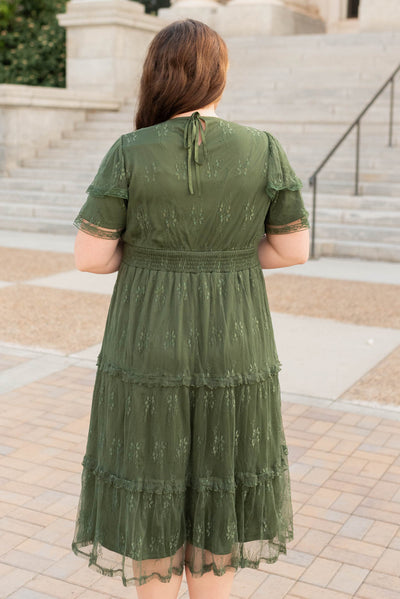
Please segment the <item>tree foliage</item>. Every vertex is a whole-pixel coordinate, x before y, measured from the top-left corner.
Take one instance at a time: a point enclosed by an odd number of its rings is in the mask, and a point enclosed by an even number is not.
[[[10,83],[36,85],[56,87],[65,87],[65,72],[66,42],[65,29],[58,24],[56,14],[65,12],[67,0],[0,0],[0,83]]]

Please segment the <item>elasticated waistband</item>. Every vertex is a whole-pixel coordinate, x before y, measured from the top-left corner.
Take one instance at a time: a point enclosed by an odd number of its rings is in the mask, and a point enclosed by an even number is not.
[[[187,271],[191,272],[212,271],[225,271],[240,270],[260,266],[258,255],[258,247],[230,250],[203,251],[181,250],[168,250],[161,248],[151,248],[124,243],[122,262],[135,266],[158,270]]]

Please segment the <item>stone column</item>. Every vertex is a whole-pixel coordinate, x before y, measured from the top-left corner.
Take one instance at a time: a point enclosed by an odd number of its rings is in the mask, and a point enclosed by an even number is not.
[[[173,21],[188,18],[192,18],[201,21],[205,23],[214,29],[220,32],[221,8],[223,11],[223,4],[215,0],[175,0],[169,8],[163,8],[158,10],[159,17],[169,21]]]
[[[245,35],[290,35],[298,33],[318,33],[325,31],[325,25],[318,15],[309,15],[302,9],[286,4],[285,0],[230,0],[225,9],[223,23],[223,34],[232,36]]]
[[[400,30],[400,0],[361,0],[359,8],[359,31],[381,31]]]
[[[83,91],[96,91],[100,97],[109,97],[124,101],[131,101],[137,94],[145,53],[152,38],[167,23],[158,17],[146,14],[144,6],[138,2],[127,0],[70,0],[66,6],[66,13],[59,13],[57,17],[60,25],[66,28],[66,84],[68,89]]]

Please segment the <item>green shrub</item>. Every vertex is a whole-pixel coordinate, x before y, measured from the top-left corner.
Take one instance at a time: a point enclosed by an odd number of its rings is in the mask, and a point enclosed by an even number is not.
[[[170,6],[170,0],[140,0],[141,3],[144,4],[145,8],[145,12],[149,14],[157,15],[159,7],[160,8],[166,8]]]
[[[57,13],[65,12],[66,0],[0,0],[0,83],[26,84],[53,87],[65,87],[65,66],[66,50],[65,29],[59,25],[56,17]]]

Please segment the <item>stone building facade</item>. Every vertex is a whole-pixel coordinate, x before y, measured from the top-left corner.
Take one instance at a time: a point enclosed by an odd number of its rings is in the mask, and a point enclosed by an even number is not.
[[[400,26],[400,0],[172,0],[171,8],[159,10],[159,15],[168,20],[193,16],[206,22],[224,35],[286,35],[297,34],[399,30]]]

